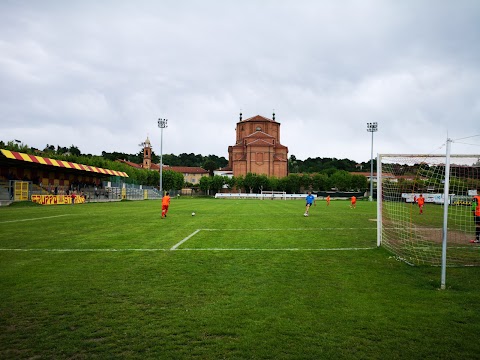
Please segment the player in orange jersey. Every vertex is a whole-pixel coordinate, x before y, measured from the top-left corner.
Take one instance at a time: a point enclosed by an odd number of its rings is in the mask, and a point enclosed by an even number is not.
[[[417,203],[419,207],[419,214],[423,214],[423,208],[425,201],[425,199],[421,193],[417,199]]]
[[[353,196],[351,198],[351,203],[350,207],[355,209],[356,207],[356,198],[357,197]]]
[[[330,204],[330,196],[329,194],[326,198],[326,203],[328,207]]]
[[[168,208],[169,208],[170,200],[169,192],[167,192],[165,196],[162,199],[162,215],[161,217],[163,218],[167,216]]]

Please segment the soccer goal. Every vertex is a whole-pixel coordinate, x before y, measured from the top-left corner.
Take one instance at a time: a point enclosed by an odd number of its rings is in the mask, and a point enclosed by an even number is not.
[[[378,230],[377,237],[378,245],[386,248],[401,260],[412,265],[419,265],[466,266],[480,266],[480,244],[470,242],[475,238],[475,220],[472,210],[473,195],[480,195],[480,155],[450,155],[419,155],[379,154],[377,160],[377,214]],[[425,205],[420,208],[422,201]]]
[[[278,191],[266,190],[262,190],[261,193],[262,199],[279,199],[286,200],[286,192],[284,191]]]

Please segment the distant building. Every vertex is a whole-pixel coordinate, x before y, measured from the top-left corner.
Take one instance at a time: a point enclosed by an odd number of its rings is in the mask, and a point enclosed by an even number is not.
[[[280,143],[280,123],[275,121],[275,113],[272,120],[259,115],[243,120],[240,112],[240,120],[237,124],[236,131],[236,144],[228,147],[229,159],[228,170],[232,170],[233,176],[244,176],[248,173],[254,173],[258,175],[263,175],[279,177],[284,177],[288,175],[288,148]]]
[[[221,169],[215,170],[214,169],[213,174],[218,176],[222,176],[230,178],[234,177],[233,176],[233,171],[229,169],[219,168]]]
[[[194,185],[199,183],[201,178],[205,176],[209,176],[209,172],[206,170],[200,167],[175,166],[167,166],[163,168],[165,169],[163,170],[171,170],[180,173],[182,173],[184,177],[184,181],[187,182],[194,184]]]

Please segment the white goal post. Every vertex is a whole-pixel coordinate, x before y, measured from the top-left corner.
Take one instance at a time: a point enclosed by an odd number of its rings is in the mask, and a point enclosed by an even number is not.
[[[262,199],[266,199],[264,198],[271,199],[277,199],[279,198],[283,200],[286,200],[286,192],[284,191],[277,191],[267,190],[263,190],[262,189],[261,194]]]
[[[480,266],[480,244],[473,243],[477,230],[472,209],[473,196],[480,195],[480,155],[449,155],[449,142],[447,141],[447,155],[413,154],[379,154],[377,158],[377,245],[385,247],[400,260],[412,265]],[[424,201],[423,208],[418,205]],[[446,251],[448,238],[448,254]],[[418,200],[421,196],[424,200]]]

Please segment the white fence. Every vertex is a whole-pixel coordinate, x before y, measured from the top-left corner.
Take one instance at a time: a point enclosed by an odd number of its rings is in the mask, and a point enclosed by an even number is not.
[[[423,196],[425,200],[425,203],[432,203],[443,204],[444,200],[443,199],[443,192],[442,194],[438,193],[434,194],[428,194],[422,193]],[[402,193],[402,195],[401,195],[405,202],[409,203],[413,203],[415,199],[419,199],[420,193]]]
[[[214,198],[231,199],[249,199],[272,200],[294,200],[305,199],[307,195],[305,194],[267,194],[245,193],[217,193]],[[312,194],[316,199],[317,195]]]
[[[449,205],[466,205],[471,206],[472,196],[463,196],[461,195],[449,194]],[[426,194],[422,193],[426,203],[444,204],[444,194],[436,193],[438,194]],[[420,193],[413,194],[409,193],[402,193],[402,198],[408,203],[413,203],[415,199],[419,198]]]

